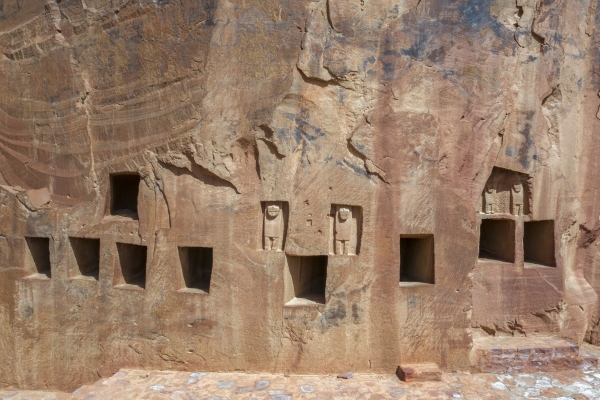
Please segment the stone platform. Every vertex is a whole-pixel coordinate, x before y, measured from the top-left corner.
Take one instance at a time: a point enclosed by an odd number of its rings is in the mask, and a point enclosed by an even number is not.
[[[598,357],[596,353],[582,352],[578,346],[567,341],[556,337],[537,338],[517,337],[488,337],[474,339],[472,365],[481,372],[498,373],[524,373],[560,371],[579,368],[586,363],[597,365]]]

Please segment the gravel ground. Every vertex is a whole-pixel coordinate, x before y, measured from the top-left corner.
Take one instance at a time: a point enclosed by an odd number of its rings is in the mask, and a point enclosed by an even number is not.
[[[442,382],[404,383],[393,375],[356,374],[353,378],[346,380],[330,376],[289,376],[262,374],[218,373],[127,370],[122,370],[109,378],[78,389],[71,394],[61,393],[24,391],[0,392],[0,398],[13,400],[72,399],[90,400],[111,399],[258,399],[280,400],[303,399],[534,399],[600,399],[600,369],[588,366],[588,369],[549,373],[519,374],[444,374]]]

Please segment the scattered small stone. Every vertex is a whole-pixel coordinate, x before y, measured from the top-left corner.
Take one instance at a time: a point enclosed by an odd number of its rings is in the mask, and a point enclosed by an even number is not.
[[[302,392],[305,393],[313,393],[315,390],[316,389],[312,386],[308,385],[303,385],[299,387]]]
[[[463,396],[458,392],[455,390],[451,389],[449,390],[445,390],[444,393],[450,398],[462,398]]]
[[[349,379],[353,378],[354,374],[354,372],[349,371],[347,372],[342,373],[338,375],[337,374],[337,378],[345,379]]]
[[[236,386],[236,382],[234,381],[219,381],[218,384],[218,388],[221,389],[228,389],[232,388]]]
[[[270,381],[266,380],[260,380],[255,383],[255,389],[258,390],[263,390],[267,388],[270,384]]]
[[[507,387],[504,383],[500,382],[495,382],[490,385],[495,389],[500,390],[506,390],[507,388]]]
[[[551,382],[554,387],[562,388],[562,387],[566,386],[566,384],[556,379],[553,379],[552,382]]]
[[[535,383],[535,388],[538,389],[542,389],[540,390],[551,388],[553,387],[550,379],[546,377],[538,377],[538,378]]]
[[[118,380],[114,385],[114,386],[121,387],[125,386],[130,385],[130,382],[126,380]]]
[[[197,382],[206,376],[206,373],[191,373],[189,377],[189,379],[187,383],[188,385],[197,383]]]
[[[253,392],[254,390],[254,388],[252,387],[239,387],[233,392],[236,394],[242,393],[246,393]]]
[[[564,388],[562,389],[572,393],[579,393],[585,390],[594,388],[590,385],[582,382],[574,382],[573,384],[566,386],[562,387]]]
[[[535,388],[529,388],[524,391],[524,394],[527,399],[528,398],[536,397],[536,398],[540,396],[540,390]]]
[[[270,398],[270,400],[291,400],[292,398],[292,396],[290,395],[278,395]]]
[[[405,390],[401,389],[392,389],[394,390],[389,390],[388,394],[389,393],[392,397],[401,397],[405,392]]]
[[[285,395],[287,392],[284,390],[272,390],[268,391],[268,394],[272,396],[277,395]]]
[[[165,386],[161,385],[153,385],[148,389],[155,391],[160,391],[165,389]]]

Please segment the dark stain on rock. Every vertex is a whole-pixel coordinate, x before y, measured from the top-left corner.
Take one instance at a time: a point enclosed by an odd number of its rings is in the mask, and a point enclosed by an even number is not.
[[[532,132],[532,121],[535,115],[535,111],[529,111],[525,112],[526,122],[523,127],[520,131],[520,133],[525,139],[518,153],[517,160],[524,168],[529,168],[531,160],[530,155],[529,155],[534,143]]]
[[[361,321],[360,315],[359,313],[363,311],[359,306],[358,304],[354,303],[352,305],[352,313],[353,323],[355,324],[359,324]]]
[[[24,309],[22,314],[24,318],[29,318],[33,316],[34,310],[31,306],[26,306]]]
[[[335,305],[327,309],[323,315],[322,320],[323,324],[337,326],[347,317],[346,311],[346,307],[342,301],[338,300]]]
[[[408,297],[407,295],[407,304],[409,308],[414,308],[420,305],[420,300],[417,298],[413,296],[409,295]]]

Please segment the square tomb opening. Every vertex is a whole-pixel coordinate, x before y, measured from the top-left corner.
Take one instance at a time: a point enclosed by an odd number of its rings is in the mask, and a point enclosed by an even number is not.
[[[325,294],[327,275],[327,268],[328,256],[287,256],[287,262],[291,279],[286,288],[286,305],[298,305],[325,304]]]
[[[118,265],[115,269],[114,278],[114,285],[130,285],[145,289],[146,277],[147,249],[146,246],[122,243],[116,243],[118,254]]]
[[[92,278],[98,281],[99,277],[100,251],[100,239],[94,239],[69,237],[69,241],[71,245],[72,253],[72,258],[69,266],[68,273],[69,278]]]
[[[401,235],[400,242],[400,282],[424,283],[431,284],[435,283],[435,278],[434,267],[435,263],[434,254],[434,236],[430,234],[428,235]]]
[[[502,219],[483,219],[480,228],[479,257],[480,261],[500,261],[510,263],[514,263],[515,259],[515,224],[514,220]]]
[[[115,215],[124,216],[136,219],[138,214],[138,199],[140,180],[140,176],[137,174],[116,174],[110,176],[110,182],[111,188],[110,192],[111,198],[111,215]]]
[[[25,239],[26,243],[24,265],[25,263],[25,269],[31,273],[31,275],[37,275],[44,278],[51,278],[50,244],[49,238],[35,237],[26,237]]]
[[[523,237],[525,267],[545,266],[546,267],[556,267],[555,254],[554,229],[554,220],[545,220],[543,221],[532,221],[524,223],[524,239]]]
[[[208,293],[209,292],[213,263],[213,249],[204,247],[179,247],[179,254],[182,271],[183,279],[179,289],[183,291],[200,291]]]

